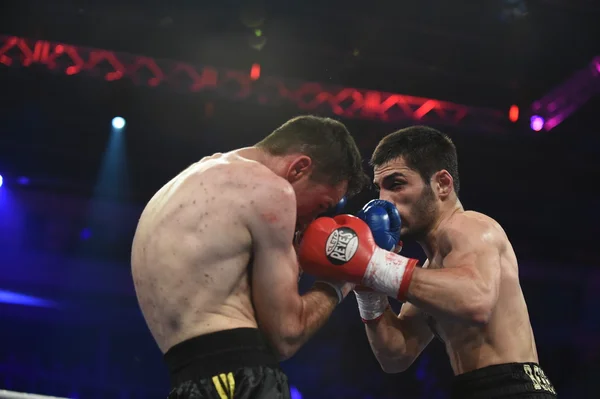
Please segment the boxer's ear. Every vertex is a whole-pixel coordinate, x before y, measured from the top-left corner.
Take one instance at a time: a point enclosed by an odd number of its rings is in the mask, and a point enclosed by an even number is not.
[[[443,170],[436,172],[432,177],[431,181],[432,189],[438,194],[439,198],[443,200],[449,197],[453,190],[453,178],[447,170],[443,169]]]
[[[303,178],[309,176],[312,170],[312,162],[311,158],[305,155],[301,155],[293,159],[288,169],[288,174],[287,178],[290,183],[293,183]]]

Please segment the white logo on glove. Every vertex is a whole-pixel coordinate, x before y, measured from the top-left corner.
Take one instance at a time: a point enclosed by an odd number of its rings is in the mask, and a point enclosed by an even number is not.
[[[354,230],[347,227],[340,227],[332,232],[328,238],[326,244],[326,256],[331,263],[337,265],[341,265],[351,260],[358,248],[359,240]]]

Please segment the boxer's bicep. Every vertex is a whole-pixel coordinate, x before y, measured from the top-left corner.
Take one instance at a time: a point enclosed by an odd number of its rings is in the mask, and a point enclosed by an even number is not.
[[[434,261],[427,269],[415,268],[409,287],[408,296],[410,302],[425,312],[435,317],[452,317],[479,325],[488,323],[498,298],[501,272],[501,251],[503,243],[498,231],[492,224],[485,221],[464,217],[453,225],[445,228],[441,238],[440,253],[443,259]]]
[[[252,280],[252,298],[257,316],[257,320],[263,331],[276,340],[281,339],[295,335],[302,304],[297,285],[298,277],[298,266],[294,249],[289,243],[289,249],[273,248],[267,253],[260,249],[255,251]]]
[[[278,348],[283,345],[281,341],[294,334],[297,328],[296,323],[303,304],[297,286],[299,268],[296,253],[293,246],[296,221],[296,212],[295,195],[291,189],[277,181],[262,182],[262,189],[254,195],[248,197],[249,208],[248,225],[252,239],[253,262],[252,283],[252,297],[257,317],[257,322],[270,339],[273,345]]]
[[[486,303],[490,306],[495,306],[498,296],[501,274],[501,251],[502,239],[496,230],[485,224],[478,223],[460,231],[449,232],[449,241],[452,250],[444,257],[443,266],[450,272],[455,272],[458,278],[467,279],[478,288]]]

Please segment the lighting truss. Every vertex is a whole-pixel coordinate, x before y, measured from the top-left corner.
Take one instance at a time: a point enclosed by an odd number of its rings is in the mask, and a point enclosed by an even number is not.
[[[600,56],[593,59],[586,67],[578,71],[565,81],[549,92],[541,98],[533,103],[531,109],[533,113],[542,117],[544,120],[543,130],[549,131],[558,126],[561,122],[580,108],[591,98],[600,92]]]
[[[38,65],[51,72],[69,75],[83,75],[103,79],[108,82],[128,80],[138,85],[211,95],[235,101],[244,100],[266,105],[281,105],[294,106],[300,110],[336,115],[345,118],[356,118],[394,123],[400,122],[463,127],[476,129],[480,131],[506,131],[506,115],[500,110],[468,106],[440,100],[371,90],[325,85],[320,83],[266,76],[255,80],[251,79],[249,71],[238,71],[227,69],[219,69],[209,66],[195,66],[187,63],[67,44],[12,36],[0,36],[0,68],[28,68]]]

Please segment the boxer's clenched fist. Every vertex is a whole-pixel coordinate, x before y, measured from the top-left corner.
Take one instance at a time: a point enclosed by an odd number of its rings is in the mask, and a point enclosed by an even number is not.
[[[388,251],[399,253],[402,247],[400,239],[401,218],[396,208],[391,202],[379,199],[375,199],[368,202],[357,215],[361,220],[365,221],[373,234],[376,244],[381,248]],[[362,321],[366,323],[377,321],[382,317],[385,311],[390,306],[386,293],[377,292],[367,287],[361,286],[357,286],[354,291]]]
[[[395,206],[390,202],[383,200],[376,199],[368,202],[357,215],[362,220],[366,222],[369,227],[378,246],[388,251],[393,251],[400,241],[400,235],[401,221],[400,216]]]
[[[311,223],[306,230],[299,249],[299,260],[305,272],[323,279],[342,281],[363,285],[378,291],[402,300],[407,290],[417,260],[403,257],[377,247],[369,226],[363,221],[353,215],[340,215],[333,218],[320,218]]]

